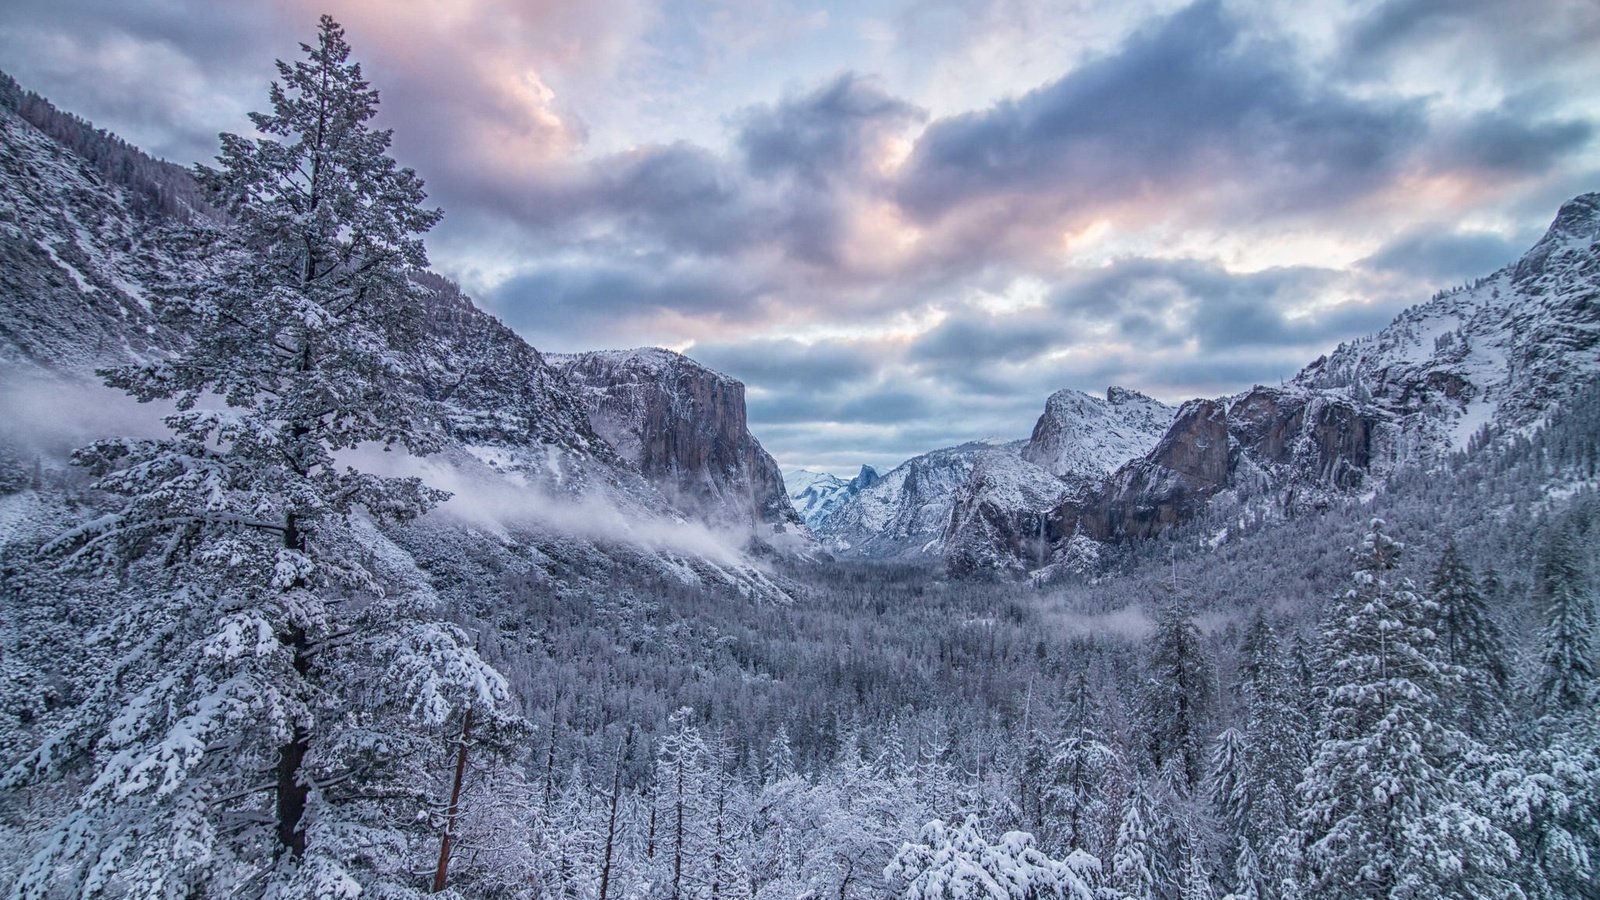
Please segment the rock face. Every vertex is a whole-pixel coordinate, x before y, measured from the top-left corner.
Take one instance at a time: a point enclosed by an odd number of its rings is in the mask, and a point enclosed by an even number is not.
[[[873,467],[863,465],[857,475],[848,481],[828,473],[818,473],[800,469],[784,473],[785,488],[796,511],[806,525],[814,531],[831,515],[857,494],[875,484],[881,477]]]
[[[1159,443],[1146,457],[1124,465],[1086,496],[1067,500],[1050,514],[1045,530],[1051,543],[1065,541],[1080,533],[1096,541],[1117,541],[1148,537],[1195,512],[1227,484],[1231,469],[1230,440],[1226,405],[1222,401],[1196,400],[1184,405]]]
[[[1095,481],[1114,470],[1123,463],[1149,452],[1172,421],[1174,409],[1135,391],[1113,386],[1108,389],[1103,399],[1070,389],[1058,391],[1049,398],[1023,453],[1023,458],[1059,477],[1074,481]]]
[[[580,396],[592,428],[682,510],[717,524],[755,529],[770,534],[804,526],[788,497],[778,465],[748,431],[743,384],[673,352],[658,348],[626,351],[605,351],[548,357]]]
[[[1048,563],[1051,549],[1047,527],[1048,513],[1074,489],[1072,484],[1019,455],[993,451],[978,458],[969,476],[954,495],[948,524],[941,540],[945,567],[953,575],[962,576],[985,572],[1019,575]]]

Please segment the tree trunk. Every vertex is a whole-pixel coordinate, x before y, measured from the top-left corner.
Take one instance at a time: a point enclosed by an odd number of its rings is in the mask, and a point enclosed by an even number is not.
[[[469,706],[464,714],[459,741],[455,770],[444,832],[441,839],[441,849],[433,883],[433,893],[441,892],[446,888],[452,843],[459,811],[459,802],[467,757],[469,736],[473,713]]]
[[[631,746],[632,734],[630,731],[626,742],[619,747],[615,765],[610,797],[606,839],[598,900],[607,900],[612,869],[620,798],[620,787],[623,763],[626,750]]]
[[[306,754],[309,750],[310,734],[303,725],[296,724],[291,741],[280,746],[277,770],[277,798],[276,819],[279,856],[285,849],[296,858],[303,856],[306,848],[306,836],[301,824],[309,797],[309,785],[300,777]],[[304,630],[296,626],[280,639],[294,651],[293,667],[303,679],[309,670],[309,644]]]

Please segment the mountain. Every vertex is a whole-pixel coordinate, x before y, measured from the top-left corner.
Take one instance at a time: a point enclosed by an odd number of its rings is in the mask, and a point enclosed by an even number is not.
[[[1300,372],[1293,384],[1313,390],[1347,392],[1368,398],[1396,417],[1414,439],[1438,446],[1461,447],[1485,423],[1521,427],[1540,420],[1600,369],[1600,193],[1590,193],[1563,204],[1545,235],[1518,261],[1473,284],[1436,295],[1430,302],[1408,309],[1377,334],[1345,344]]]
[[[814,531],[834,512],[857,494],[876,483],[881,477],[874,467],[863,465],[857,475],[849,481],[828,473],[817,473],[802,469],[791,470],[783,475],[787,493],[795,509],[807,526]]]
[[[1283,388],[1256,387],[1231,397],[1186,403],[1155,449],[1111,474],[1084,496],[1065,499],[1047,514],[1043,539],[1059,553],[1068,541],[1084,537],[1104,543],[1147,538],[1199,513],[1223,493],[1293,513],[1375,488],[1395,467],[1409,462],[1427,465],[1463,448],[1486,428],[1517,433],[1541,424],[1600,373],[1600,194],[1585,194],[1563,205],[1544,237],[1518,261],[1470,285],[1446,292],[1403,312],[1376,334],[1340,345],[1332,354],[1314,361]]]
[[[548,357],[578,393],[593,429],[682,509],[713,524],[753,529],[766,538],[804,527],[789,499],[777,463],[748,431],[743,384],[671,351],[654,348],[552,356]]]
[[[940,543],[944,565],[951,574],[959,576],[987,570],[1018,575],[1047,563],[1051,550],[1045,521],[1050,511],[1069,497],[1079,497],[1123,463],[1147,453],[1157,442],[1173,418],[1173,408],[1133,390],[1112,386],[1103,398],[1066,388],[1052,395],[1019,455],[989,454],[982,456],[953,498],[950,517]]]
[[[930,452],[904,462],[852,496],[827,517],[816,530],[826,549],[845,557],[879,559],[940,557],[956,491],[966,482],[981,458],[991,454],[1018,458],[1026,442],[1016,441],[1008,443],[974,442]]]
[[[1021,571],[1039,565],[1046,513],[1066,497],[1081,494],[1122,463],[1146,452],[1159,438],[1173,415],[1170,407],[1135,391],[1111,386],[1103,398],[1067,388],[1051,396],[1027,441],[978,442],[940,450],[906,461],[869,488],[852,494],[816,528],[830,549],[848,556],[940,558],[956,575],[991,569]]]
[[[642,455],[616,431],[603,436],[590,423],[596,386],[575,380],[441,276],[420,271],[412,276],[423,294],[421,332],[402,360],[409,387],[445,407],[445,450],[422,461],[383,456],[380,464],[423,475],[458,495],[427,521],[411,528],[454,547],[458,535],[476,533],[501,543],[508,537],[546,561],[577,555],[669,574],[673,579],[762,579],[729,554],[723,540],[695,529],[763,526],[772,545],[775,526],[800,530],[775,465],[744,428],[742,385],[683,360],[684,390],[705,389],[707,431],[673,435],[671,455]],[[162,295],[169,283],[205,265],[173,226],[221,221],[187,171],[152,158],[0,78],[0,237],[0,378],[8,385],[3,410],[13,422],[0,435],[0,486],[21,487],[38,465],[61,468],[68,450],[117,428],[129,433],[157,432],[160,409],[137,405],[99,384],[94,369],[159,357],[180,348],[185,338],[162,319]],[[702,494],[686,492],[672,466],[698,459],[709,463],[695,475]],[[467,553],[487,555],[490,545],[479,540]],[[632,455],[622,453],[607,438],[616,438]]]

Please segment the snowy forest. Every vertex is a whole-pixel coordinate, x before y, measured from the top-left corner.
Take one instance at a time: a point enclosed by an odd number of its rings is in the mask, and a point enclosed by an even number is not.
[[[379,104],[338,24],[325,16],[313,41],[279,67],[250,136],[225,134],[215,163],[187,180],[7,83],[7,110],[78,156],[145,228],[132,254],[150,271],[151,334],[177,335],[169,349],[101,367],[97,377],[161,423],[136,437],[108,431],[60,456],[8,443],[0,469],[0,879],[10,898],[387,898],[434,894],[467,898],[1273,900],[1299,898],[1600,898],[1600,493],[1600,382],[1581,372],[1559,410],[1529,426],[1488,422],[1460,449],[1401,461],[1367,490],[1294,501],[1271,483],[1224,494],[1152,538],[1104,545],[1092,563],[1019,579],[749,545],[732,561],[682,548],[649,554],[593,534],[470,525],[442,513],[459,483],[431,477],[462,460],[463,433],[513,430],[493,407],[462,413],[477,383],[429,361],[467,315],[452,284],[429,272],[424,237],[443,216],[373,122]],[[563,446],[599,461],[569,479],[645,496],[594,435],[580,433]],[[490,342],[459,353],[501,359]]]

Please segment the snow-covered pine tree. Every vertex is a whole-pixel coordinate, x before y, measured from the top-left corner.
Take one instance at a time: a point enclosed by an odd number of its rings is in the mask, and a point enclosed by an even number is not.
[[[1535,705],[1542,714],[1549,716],[1567,716],[1582,710],[1592,710],[1597,685],[1594,656],[1594,644],[1597,626],[1595,604],[1584,583],[1577,543],[1570,526],[1557,526],[1543,561],[1541,575],[1547,618],[1540,635],[1540,667],[1535,685]]]
[[[1436,607],[1430,626],[1437,636],[1442,662],[1462,669],[1462,679],[1458,689],[1445,699],[1459,728],[1480,739],[1488,738],[1504,721],[1506,694],[1510,685],[1509,667],[1504,658],[1506,639],[1489,611],[1484,595],[1470,569],[1462,558],[1455,542],[1451,541],[1443,552],[1429,585],[1429,596]]]
[[[1143,718],[1147,733],[1147,749],[1154,767],[1159,770],[1176,759],[1185,796],[1192,793],[1205,774],[1206,747],[1214,709],[1212,669],[1188,599],[1176,594],[1157,614],[1146,667],[1146,684],[1143,700]]]
[[[884,876],[904,900],[1034,900],[1039,897],[1060,900],[1099,900],[1103,895],[1093,886],[1099,872],[1099,862],[1081,853],[1064,862],[1051,859],[1037,849],[1031,834],[1009,831],[994,845],[980,835],[975,817],[968,816],[962,825],[952,828],[937,820],[927,823],[916,842],[904,844],[884,870]]]
[[[1074,681],[1068,701],[1069,722],[1066,735],[1059,743],[1049,762],[1050,781],[1044,797],[1051,837],[1059,839],[1062,850],[1079,850],[1095,856],[1104,852],[1109,836],[1101,834],[1101,824],[1108,819],[1104,783],[1118,763],[1115,751],[1102,739],[1094,726],[1099,714],[1086,677],[1080,672]]]
[[[1322,632],[1321,664],[1328,707],[1319,745],[1299,790],[1304,806],[1301,821],[1305,894],[1313,898],[1520,897],[1518,887],[1502,876],[1518,852],[1510,837],[1472,807],[1475,797],[1450,777],[1467,739],[1441,719],[1440,699],[1458,677],[1458,670],[1439,662],[1436,636],[1428,627],[1434,612],[1407,579],[1392,581],[1403,547],[1386,533],[1384,522],[1375,518],[1355,554],[1354,585],[1331,604]]]
[[[1533,713],[1539,716],[1521,736],[1520,745],[1492,760],[1487,789],[1496,818],[1515,838],[1522,851],[1515,870],[1518,882],[1532,899],[1549,900],[1560,897],[1600,896],[1600,725],[1594,714],[1597,692],[1593,655],[1596,625],[1594,604],[1583,583],[1582,561],[1571,521],[1555,527],[1539,573],[1548,617],[1540,633],[1539,670],[1535,673]]]
[[[102,440],[75,457],[121,505],[63,535],[48,548],[60,565],[125,575],[126,609],[103,633],[110,662],[98,684],[48,741],[9,772],[8,785],[53,776],[83,779],[82,795],[40,848],[14,888],[22,898],[64,888],[81,895],[218,896],[240,889],[271,897],[347,896],[379,884],[399,893],[416,888],[419,815],[447,798],[423,795],[422,761],[435,757],[442,725],[469,706],[488,716],[506,695],[503,680],[474,654],[465,633],[438,620],[430,581],[373,524],[418,517],[445,496],[413,478],[388,477],[355,468],[336,455],[366,445],[428,453],[440,444],[433,406],[410,387],[399,360],[418,323],[418,300],[406,273],[426,263],[420,235],[438,221],[415,174],[386,156],[390,134],[367,126],[378,105],[336,23],[323,16],[316,41],[296,64],[279,63],[269,112],[252,115],[260,139],[224,135],[219,169],[200,172],[229,221],[188,235],[205,247],[206,268],[176,277],[163,311],[191,340],[171,358],[109,371],[106,382],[144,400],[175,400],[164,440]]]
[[[1112,852],[1110,883],[1123,900],[1152,900],[1155,896],[1155,855],[1150,824],[1152,812],[1144,786],[1136,781],[1124,805]]]
[[[768,744],[765,762],[763,766],[763,784],[773,784],[792,777],[796,774],[794,754],[786,725],[780,723],[777,733]]]
[[[658,854],[666,870],[664,874],[666,896],[674,900],[695,896],[695,888],[702,876],[708,778],[708,746],[695,722],[692,708],[682,707],[669,716],[669,730],[658,742],[655,771],[655,795],[658,804],[657,815],[662,837],[662,847]]]
[[[1307,699],[1277,636],[1263,609],[1258,608],[1253,615],[1241,647],[1241,687],[1245,696],[1247,717],[1244,742],[1249,754],[1251,781],[1259,792],[1265,781],[1272,781],[1282,797],[1292,796],[1307,761],[1307,719],[1304,709]]]
[[[1225,861],[1231,861],[1248,841],[1254,819],[1253,785],[1249,762],[1250,753],[1244,736],[1237,729],[1229,728],[1219,734],[1213,746],[1205,787],[1213,815],[1219,827]]]
[[[1233,889],[1223,900],[1262,900],[1265,893],[1262,889],[1262,879],[1258,857],[1250,843],[1246,841],[1241,848],[1237,856],[1233,873]]]

